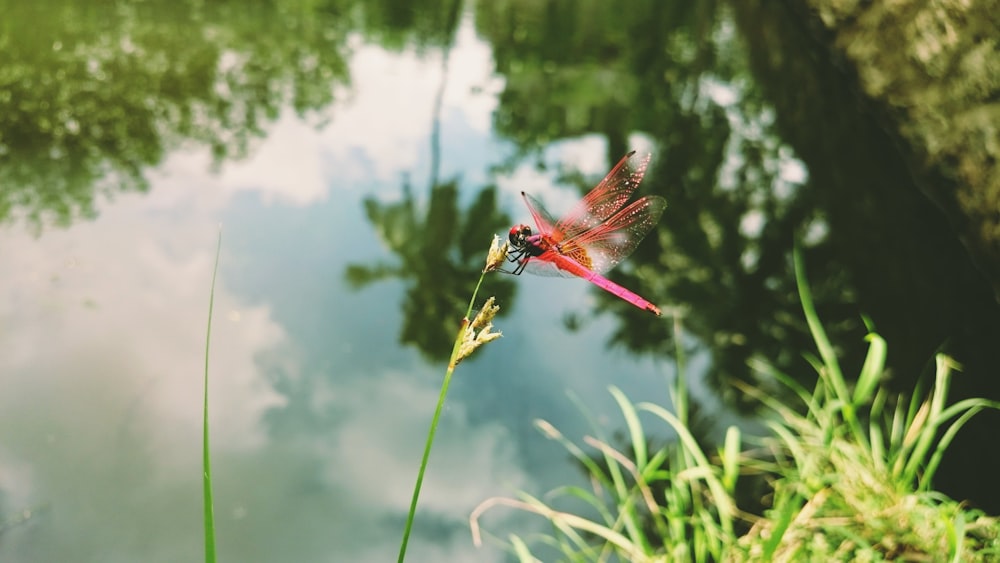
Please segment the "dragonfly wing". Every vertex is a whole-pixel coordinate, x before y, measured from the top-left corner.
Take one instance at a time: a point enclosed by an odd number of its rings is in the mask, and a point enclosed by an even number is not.
[[[649,154],[638,155],[634,150],[623,157],[604,179],[570,210],[563,219],[555,223],[555,231],[562,234],[566,239],[598,226],[621,209],[631,196],[645,174],[650,158]]]
[[[659,220],[667,204],[664,198],[657,196],[647,196],[636,201],[616,214],[601,225],[584,232],[573,238],[565,240],[559,244],[569,254],[575,249],[582,249],[590,262],[590,269],[599,273],[608,271],[630,255],[642,240]]]
[[[555,230],[556,221],[547,211],[538,199],[522,191],[522,195],[529,210],[532,215],[537,227],[537,234],[541,234],[552,237]],[[561,233],[559,238],[562,238]]]
[[[562,239],[563,235],[555,230],[555,219],[551,216],[538,199],[522,191],[523,198],[534,220],[537,228],[536,234],[540,234],[555,243]],[[557,267],[553,251],[549,250],[536,257],[524,256],[519,262],[527,261],[522,269],[523,272],[541,276],[558,277],[577,277]]]

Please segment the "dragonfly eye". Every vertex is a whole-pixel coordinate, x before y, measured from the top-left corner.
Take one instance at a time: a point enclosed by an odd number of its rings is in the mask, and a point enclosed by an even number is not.
[[[511,244],[519,247],[524,245],[527,237],[531,235],[531,229],[529,226],[521,224],[522,225],[516,225],[512,227],[509,233],[509,239]]]

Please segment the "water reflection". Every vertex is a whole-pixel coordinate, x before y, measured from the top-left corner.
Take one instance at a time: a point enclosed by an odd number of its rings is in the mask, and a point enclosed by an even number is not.
[[[317,5],[305,10],[265,2],[248,11],[242,3],[128,2],[96,6],[51,1],[38,3],[2,2],[6,24],[0,30],[0,65],[3,75],[0,97],[0,220],[21,216],[37,228],[49,222],[65,226],[77,217],[94,218],[96,196],[149,189],[146,172],[174,149],[192,144],[208,146],[216,161],[245,155],[251,141],[264,135],[266,125],[276,119],[286,104],[301,116],[325,108],[333,99],[334,86],[347,82],[345,19],[340,11]]]
[[[474,201],[464,210],[459,210],[459,193],[457,180],[430,186],[425,211],[416,202],[409,184],[404,184],[402,201],[385,203],[371,197],[364,199],[365,214],[381,240],[398,259],[398,264],[350,264],[344,275],[353,288],[359,289],[377,281],[392,278],[412,280],[403,303],[404,320],[400,335],[400,343],[413,345],[429,359],[439,362],[448,359],[460,320],[478,280],[492,236],[510,224],[510,218],[497,208],[496,188],[492,186],[479,191]],[[499,303],[512,304],[515,291],[513,280],[494,274],[484,291],[497,297]]]
[[[611,279],[685,312],[685,328],[698,338],[684,344],[711,353],[710,379],[723,394],[733,379],[753,380],[746,359],[761,356],[795,377],[811,377],[800,352],[811,348],[793,287],[788,255],[794,239],[804,240],[815,300],[849,371],[859,363],[862,312],[887,336],[896,383],[906,388],[942,342],[968,368],[956,381],[966,394],[993,394],[1000,332],[996,305],[941,214],[921,197],[890,139],[857,104],[856,95],[827,55],[817,51],[786,6],[759,2],[548,2],[507,0],[476,5],[475,31],[490,43],[501,86],[493,131],[515,147],[498,172],[510,171],[531,158],[552,164],[548,149],[601,141],[594,172],[604,171],[640,137],[655,147],[653,165],[640,190],[665,196],[669,205],[658,228]],[[294,113],[310,122],[352,123],[341,138],[364,132],[394,149],[400,119],[419,113],[407,89],[384,114],[347,117],[327,108],[347,83],[353,36],[375,39],[390,49],[449,54],[466,8],[461,2],[331,2],[215,3],[118,2],[111,6],[3,1],[0,49],[0,219],[24,218],[34,225],[95,217],[101,195],[149,189],[148,172],[180,146],[206,147],[218,165],[250,153],[273,121]],[[292,339],[329,363],[295,379],[294,404],[327,424],[321,439],[293,424],[267,448],[231,454],[252,523],[246,536],[262,542],[279,520],[310,531],[310,553],[325,553],[324,533],[351,534],[350,528],[326,525],[339,505],[359,510],[376,498],[384,514],[401,514],[412,474],[398,463],[420,437],[425,406],[436,398],[407,370],[420,363],[396,349],[373,355],[368,337],[396,330],[395,295],[377,280],[405,281],[399,338],[433,361],[445,355],[491,236],[511,225],[499,202],[525,186],[506,188],[501,173],[484,181],[438,180],[435,172],[424,193],[407,185],[397,201],[365,185],[351,193],[374,193],[363,204],[372,232],[350,219],[361,207],[347,197],[315,212],[324,236],[302,245],[301,216],[279,206],[246,219],[243,234],[258,255],[303,252],[294,259],[240,271],[255,289],[231,353],[226,407],[240,414],[231,425],[261,437],[256,354],[282,341],[309,308],[318,321],[300,324]],[[190,450],[175,434],[184,404],[198,403],[185,382],[146,371],[183,357],[182,373],[194,373],[203,311],[200,288],[198,241],[215,240],[211,229],[183,230],[184,224],[219,220],[196,205],[169,207],[182,221],[150,223],[150,212],[124,196],[111,217],[126,228],[94,224],[39,244],[5,236],[5,283],[12,297],[0,303],[37,303],[5,314],[6,361],[33,360],[18,373],[19,394],[4,396],[8,419],[36,424],[27,432],[8,424],[5,447],[50,471],[36,478],[66,511],[56,532],[70,545],[96,507],[107,513],[109,527],[124,526],[144,496],[108,504],[116,485],[137,483],[160,461],[152,452]],[[509,336],[517,357],[503,359],[510,377],[467,393],[483,400],[467,417],[549,415],[525,407],[556,370],[567,368],[567,358],[595,354],[606,378],[625,362],[562,336],[542,341],[549,327],[533,316],[526,337]],[[471,458],[486,475],[495,464],[527,481],[509,435],[469,425],[468,434],[437,452],[452,473],[436,472],[441,512],[451,516],[474,505],[482,492],[469,484],[459,499],[448,496]],[[570,323],[582,331],[598,312],[615,319],[612,343],[663,362],[672,347],[670,327],[593,288],[594,309],[580,299]],[[952,449],[951,466],[975,472],[954,492],[988,502],[998,465],[987,425],[978,443],[962,434]],[[56,269],[41,261],[79,245],[96,255],[82,292],[49,301],[39,282]],[[173,529],[178,504],[198,505],[190,481],[158,475],[159,500],[170,495],[173,509],[150,522],[172,546],[199,535],[196,517]],[[136,396],[158,402],[171,417],[139,416],[150,432],[112,441]],[[338,143],[330,160],[363,164],[399,155]],[[93,452],[141,452],[135,465],[104,472],[92,466]],[[71,374],[61,394],[91,399],[53,404],[47,374]],[[493,289],[510,312],[517,281],[493,276]],[[347,281],[370,290],[354,301],[333,289],[347,265]],[[455,163],[471,133],[442,144],[441,160]],[[267,539],[276,561],[301,538]],[[362,547],[386,543],[378,522],[371,522]],[[344,439],[317,455],[300,443],[330,438]],[[290,474],[292,494],[257,485]],[[569,173],[562,178],[586,191],[595,179]],[[365,494],[319,497],[317,482],[337,490]],[[294,498],[293,514],[261,512],[259,506],[284,506]],[[270,404],[290,399],[286,389],[267,387]],[[366,378],[389,355],[391,376]],[[379,237],[392,256],[372,263]],[[13,497],[1,505],[4,515],[25,504]],[[520,376],[519,397],[501,391]],[[94,533],[94,544],[113,544],[116,537]],[[117,365],[123,349],[142,359]],[[324,177],[326,192],[349,184]],[[320,255],[342,260],[322,271]],[[170,389],[147,390],[149,380],[163,381]],[[24,351],[53,349],[61,354],[21,355]],[[329,317],[354,322],[331,330]],[[136,234],[153,223],[152,242]],[[4,487],[30,491],[28,479]],[[580,377],[573,385],[605,385]],[[200,201],[190,186],[183,201]],[[74,436],[49,445],[47,436]],[[295,174],[286,163],[274,175]],[[369,363],[355,374],[357,356]],[[197,186],[217,187],[199,175]],[[354,378],[371,386],[351,389]]]
[[[713,355],[711,377],[720,392],[739,402],[727,382],[754,379],[745,364],[752,354],[767,358],[789,373],[806,376],[810,371],[798,352],[811,344],[800,315],[787,263],[793,238],[814,229],[823,216],[812,190],[804,189],[805,174],[789,174],[789,167],[805,168],[774,128],[774,116],[756,88],[727,10],[715,3],[636,2],[627,10],[592,3],[567,7],[512,2],[491,4],[477,11],[477,25],[493,42],[498,71],[508,78],[496,116],[496,129],[530,153],[554,140],[596,133],[605,139],[610,163],[628,148],[628,134],[643,131],[659,150],[641,191],[664,195],[669,203],[657,235],[648,236],[625,267],[612,272],[611,278],[627,287],[643,287],[656,302],[675,303],[686,309],[686,326]],[[672,336],[666,323],[628,317],[620,322],[611,342],[636,352],[670,353]],[[821,303],[838,303],[851,291],[840,266],[831,260],[826,240],[814,240],[807,255],[820,272],[815,290]],[[854,309],[845,308],[828,317],[836,337],[856,335],[860,322]],[[598,295],[599,310],[624,310],[605,295]],[[581,190],[592,184],[574,177]],[[569,324],[581,323],[578,315]]]
[[[624,151],[629,132],[644,131],[661,150],[644,187],[665,196],[670,205],[660,225],[658,245],[645,242],[630,261],[640,266],[612,273],[616,282],[634,274],[657,302],[674,301],[687,310],[687,327],[712,354],[710,377],[719,391],[738,403],[742,397],[727,391],[733,379],[756,381],[746,362],[752,357],[764,358],[795,378],[814,377],[800,353],[813,347],[801,317],[788,260],[793,241],[802,241],[817,307],[849,373],[858,370],[864,350],[862,316],[868,314],[890,345],[889,363],[898,389],[911,389],[941,345],[956,354],[969,372],[960,394],[1000,397],[992,374],[1000,367],[1000,355],[991,343],[1000,338],[1000,310],[981,271],[976,269],[940,210],[924,197],[904,157],[869,111],[859,106],[853,86],[816,39],[803,32],[802,17],[785,6],[758,2],[638,2],[623,10],[618,4],[498,2],[478,9],[477,26],[493,45],[498,71],[508,79],[496,116],[496,128],[529,154],[556,140],[597,134],[606,140],[610,158]],[[665,326],[628,319],[612,339],[634,351],[663,352],[670,339]],[[997,495],[952,477],[950,490],[1000,509]],[[951,462],[985,478],[1000,467],[995,454],[985,463]],[[969,431],[956,443],[951,460],[961,460],[976,449],[975,432]],[[975,421],[987,440],[990,414]]]
[[[734,19],[747,43],[750,65],[763,97],[775,108],[773,127],[810,167],[808,187],[816,207],[802,212],[820,214],[829,227],[824,252],[807,260],[813,284],[831,279],[845,294],[824,296],[820,313],[828,322],[868,314],[888,343],[893,387],[910,391],[919,379],[930,377],[934,353],[945,350],[963,364],[963,372],[954,378],[953,400],[971,396],[1000,398],[1000,381],[994,376],[1000,368],[1000,309],[983,269],[976,268],[955,229],[939,207],[922,194],[921,185],[940,182],[932,169],[915,170],[907,164],[911,156],[897,145],[896,134],[881,120],[894,121],[875,104],[859,103],[858,86],[810,31],[804,32],[799,14],[766,2],[732,2]],[[1000,512],[1000,490],[993,483],[1000,468],[1000,451],[981,446],[992,441],[1000,414],[986,411],[973,418],[950,447],[938,477],[939,486],[959,499],[968,498],[994,512]],[[854,338],[837,338],[842,350],[855,356],[860,347]],[[886,68],[880,72],[905,73],[906,69]],[[858,359],[846,365],[857,367]]]

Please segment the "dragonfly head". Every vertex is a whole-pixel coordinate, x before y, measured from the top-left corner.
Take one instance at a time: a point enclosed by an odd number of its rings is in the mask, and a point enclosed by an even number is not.
[[[511,245],[517,248],[523,248],[527,242],[527,237],[531,236],[531,228],[527,225],[519,224],[511,227],[509,234],[509,240]]]

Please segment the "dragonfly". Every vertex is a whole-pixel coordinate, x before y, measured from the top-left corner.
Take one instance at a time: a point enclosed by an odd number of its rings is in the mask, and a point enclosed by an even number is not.
[[[511,250],[507,258],[516,265],[510,274],[528,273],[582,278],[641,309],[660,315],[660,309],[649,301],[601,275],[628,257],[658,221],[666,206],[665,198],[657,196],[645,196],[625,206],[645,174],[650,158],[648,154],[641,156],[632,151],[622,158],[600,183],[578,202],[559,220],[554,219],[538,199],[522,191],[522,195],[537,228],[537,233],[529,225],[519,224],[510,228],[509,237]]]

